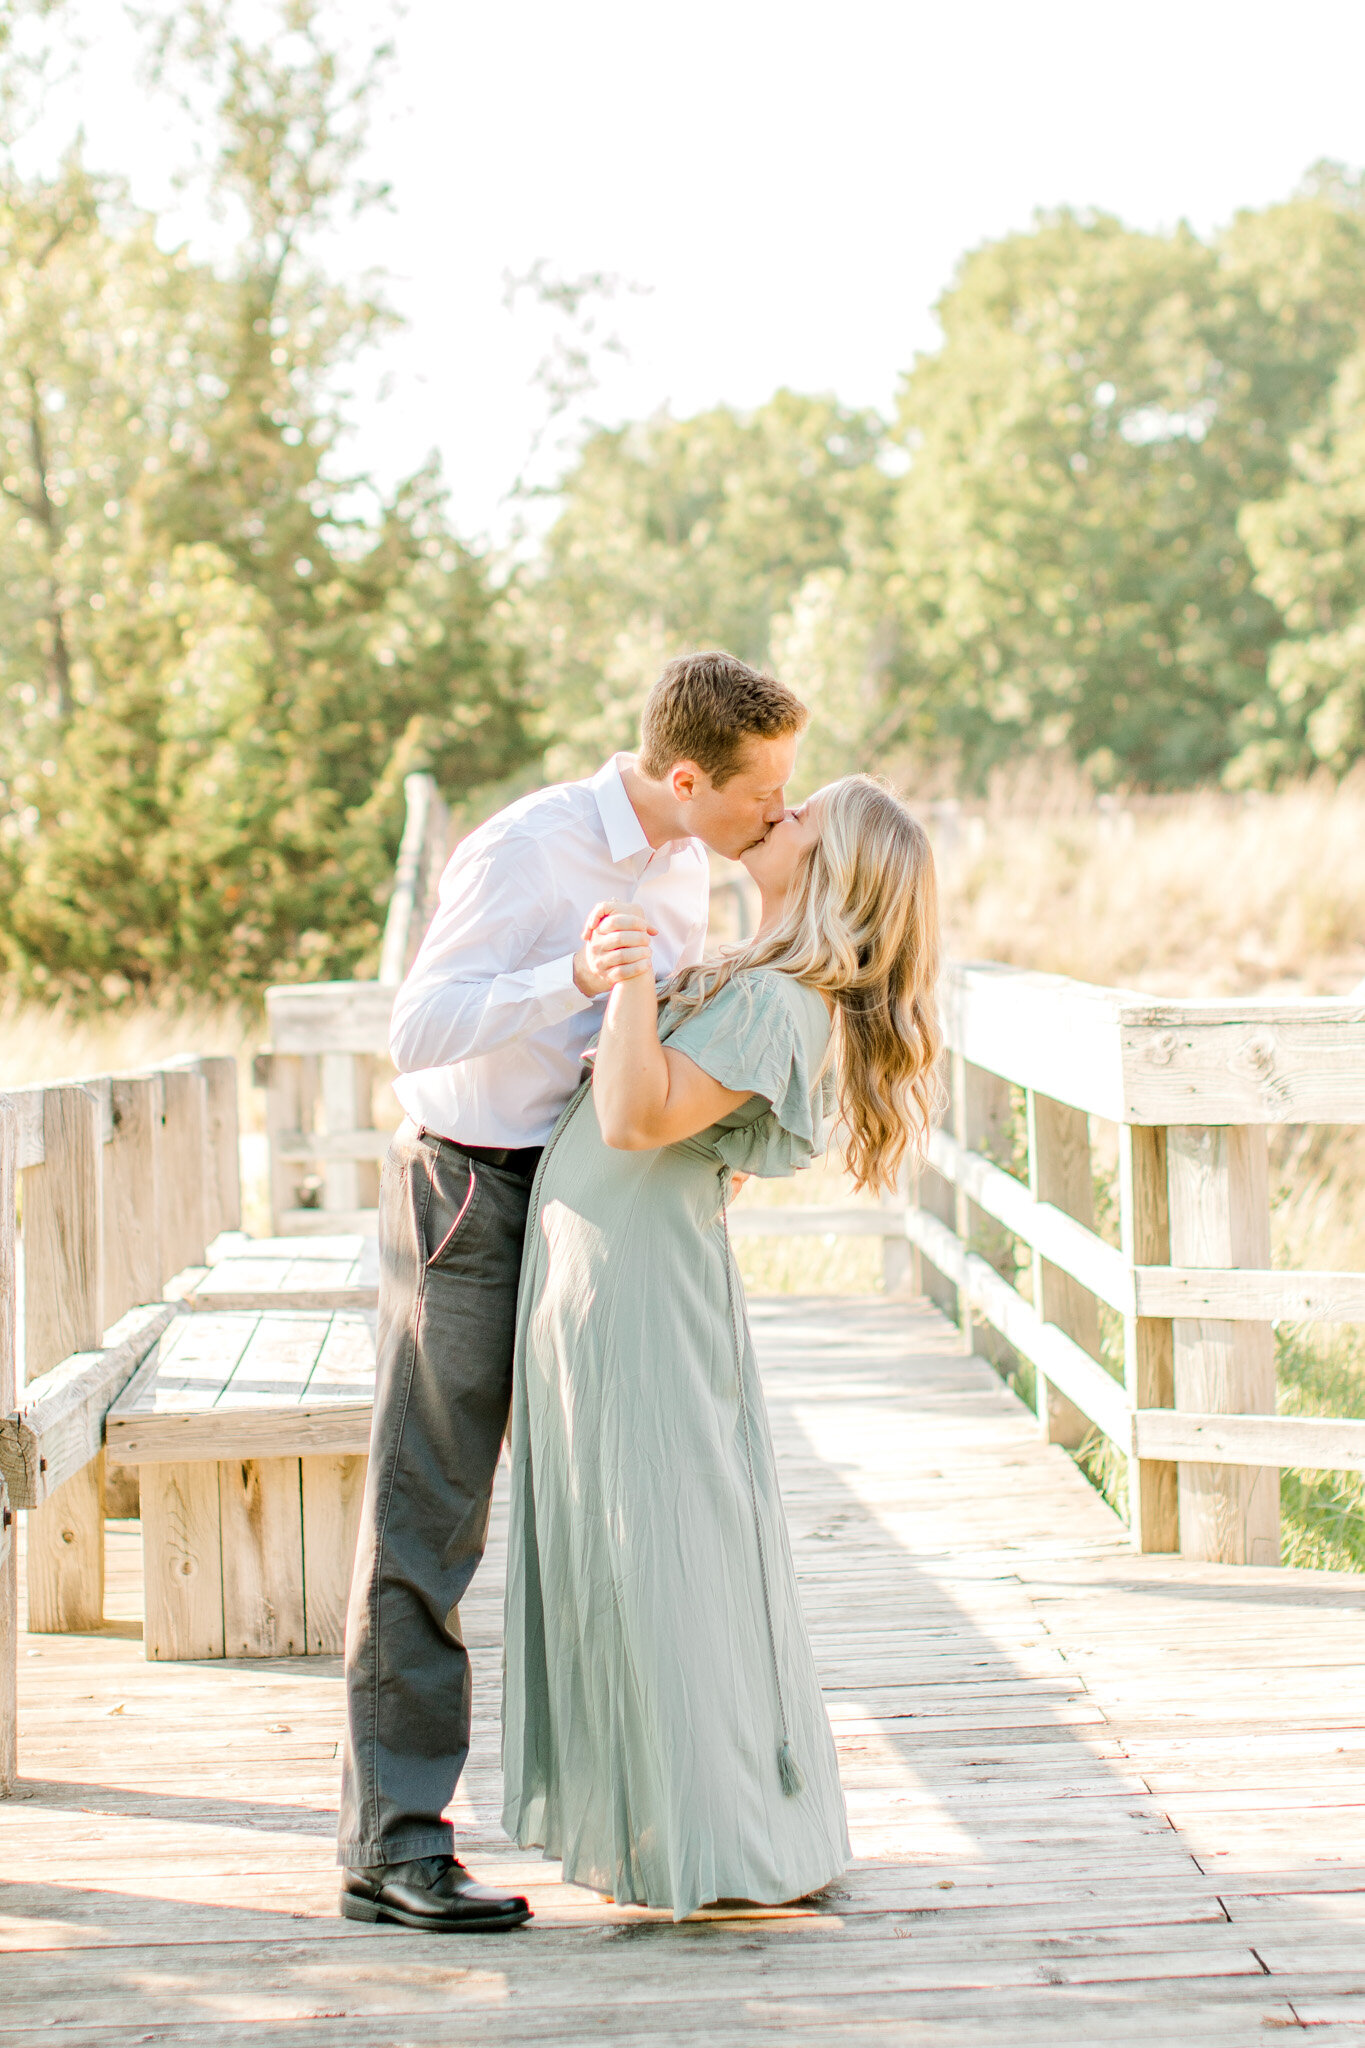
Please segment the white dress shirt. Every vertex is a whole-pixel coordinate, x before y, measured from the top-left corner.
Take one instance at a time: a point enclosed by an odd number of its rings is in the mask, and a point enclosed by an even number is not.
[[[599,1030],[606,999],[583,996],[572,975],[585,917],[606,897],[638,903],[658,930],[653,946],[656,972],[666,974],[703,957],[709,906],[709,867],[700,842],[685,838],[652,850],[622,783],[621,767],[632,757],[618,754],[590,779],[546,788],[514,803],[461,841],[442,874],[437,912],[395,1001],[390,1029],[390,1051],[399,1072],[394,1091],[413,1121],[446,1138],[495,1148],[543,1144],[581,1078],[580,1055]]]

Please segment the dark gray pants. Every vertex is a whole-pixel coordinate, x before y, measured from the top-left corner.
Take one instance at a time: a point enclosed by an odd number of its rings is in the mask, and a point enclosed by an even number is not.
[[[452,1828],[441,1816],[455,1788],[470,1746],[470,1668],[456,1612],[485,1547],[493,1480],[509,1409],[517,1291],[531,1174],[493,1165],[406,1122],[396,1136],[383,1165],[379,1217],[380,1271],[376,1379],[370,1456],[346,1630],[347,1723],[338,1832],[338,1862],[350,1868],[452,1851]]]

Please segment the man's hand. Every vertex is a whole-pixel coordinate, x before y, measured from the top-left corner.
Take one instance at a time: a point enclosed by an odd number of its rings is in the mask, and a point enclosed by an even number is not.
[[[636,906],[610,901],[597,904],[584,925],[582,936],[584,942],[574,957],[573,979],[581,994],[594,997],[607,993],[616,983],[654,972],[650,939],[658,933]]]

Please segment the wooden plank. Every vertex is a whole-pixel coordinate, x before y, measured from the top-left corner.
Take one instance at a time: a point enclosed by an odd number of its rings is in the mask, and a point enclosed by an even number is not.
[[[389,1028],[394,989],[378,982],[337,982],[272,986],[264,992],[272,1054],[319,1054],[333,1051],[387,1056]]]
[[[1160,1410],[1135,1415],[1138,1450],[1163,1457],[1212,1464],[1286,1467],[1332,1471],[1365,1471],[1365,1421],[1262,1414],[1235,1416]]]
[[[394,887],[387,909],[378,980],[392,991],[402,982],[422,937],[424,903],[429,890],[429,876],[436,857],[444,859],[448,814],[430,774],[418,771],[404,776],[406,815],[396,864]]]
[[[152,1661],[224,1657],[225,1651],[223,1586],[219,1499],[219,1467],[215,1461],[157,1464],[142,1471],[142,1540],[144,1579],[144,1646],[146,1658]]]
[[[300,1465],[298,1457],[219,1460],[219,1483],[225,1652],[230,1657],[258,1657],[306,1654],[306,1638],[303,1599],[303,1552]]]
[[[837,1235],[855,1237],[905,1238],[902,1209],[877,1206],[794,1204],[787,1207],[746,1203],[742,1197],[728,1213],[728,1226],[731,1237],[779,1236],[784,1237]]]
[[[42,1084],[12,1091],[0,1091],[0,1102],[8,1108],[15,1121],[16,1135],[16,1171],[21,1172],[32,1166],[43,1164],[45,1147],[44,1124],[44,1089]]]
[[[98,1630],[103,1624],[104,1578],[104,1523],[103,1478],[104,1454],[102,1450],[28,1512],[27,1539],[27,1625],[30,1633],[71,1633]]]
[[[980,1258],[964,1253],[954,1232],[920,1209],[907,1212],[906,1231],[936,1265],[969,1293],[970,1300],[1021,1353],[1042,1369],[1046,1376],[1126,1453],[1133,1449],[1133,1421],[1123,1388],[1059,1329],[1042,1321],[1028,1303]]]
[[[1266,1136],[1263,1127],[1205,1128],[1172,1127],[1167,1142],[1171,1257],[1176,1265],[1267,1268],[1271,1259]],[[1236,1564],[1276,1564],[1280,1556],[1279,1483],[1275,1468],[1181,1462],[1178,1477],[1181,1555]],[[1273,1336],[1268,1324],[1184,1318],[1173,1321],[1173,1370],[1176,1408],[1200,1414],[1275,1414],[1276,1394]]]
[[[163,1121],[159,1227],[163,1280],[186,1268],[204,1265],[208,1238],[206,1208],[208,1140],[207,1081],[192,1067],[168,1066],[162,1070]]]
[[[196,1074],[204,1081],[203,1172],[203,1226],[205,1246],[225,1231],[238,1231],[241,1223],[240,1164],[237,1061],[232,1055],[184,1055],[167,1062],[163,1072]],[[190,1257],[171,1269],[177,1271],[201,1261]]]
[[[113,1323],[134,1305],[159,1301],[166,1274],[161,1271],[158,1231],[163,1106],[160,1074],[111,1076],[111,1135],[103,1150],[103,1202],[104,1316]]]
[[[968,1061],[1056,1101],[1121,1122],[1126,1114],[1119,1025],[1125,993],[991,963],[953,963],[946,968],[940,984],[940,1004],[947,1045]]]
[[[1088,1118],[1085,1112],[1031,1089],[1026,1092],[1030,1189],[1036,1201],[1053,1205],[1092,1234],[1094,1220]],[[1052,1264],[1035,1244],[1033,1258],[1033,1306],[1043,1322],[1062,1330],[1093,1360],[1101,1357],[1098,1311],[1094,1294],[1062,1267]],[[1039,1421],[1047,1441],[1078,1449],[1090,1432],[1089,1417],[1040,1372],[1037,1383]]]
[[[368,1459],[362,1455],[326,1458],[308,1455],[300,1460],[302,1497],[304,1609],[308,1655],[339,1655],[344,1651],[345,1624]]]
[[[1170,1227],[1166,1133],[1164,1129],[1119,1125],[1119,1207],[1123,1253],[1130,1267],[1140,1262],[1147,1270],[1170,1259]],[[1150,1311],[1137,1287],[1134,1301],[1124,1315],[1125,1386],[1134,1409],[1152,1410],[1174,1406],[1173,1333],[1171,1323]],[[1129,1526],[1135,1548],[1146,1553],[1169,1552],[1179,1549],[1177,1469],[1174,1462],[1136,1454],[1128,1460]]]
[[[49,1498],[102,1450],[106,1412],[135,1374],[175,1316],[175,1304],[157,1303],[132,1310],[107,1332],[108,1343],[99,1350],[75,1355],[37,1381],[18,1412],[0,1415],[0,1472],[4,1473],[14,1505],[31,1509]]]
[[[1265,1125],[1289,1123],[1356,1123],[1365,1121],[1365,1015],[1359,1002],[1349,998],[1333,1003],[1240,1005],[1234,1021],[1214,1021],[1230,1006],[1185,1004],[1171,1007],[1155,1022],[1134,1022],[1126,1013],[1121,1027],[1125,1119],[1139,1123],[1197,1125]]]
[[[324,1129],[330,1133],[353,1135],[373,1127],[373,1068],[369,1056],[331,1051],[320,1056],[320,1092]],[[323,1207],[330,1212],[347,1212],[378,1205],[378,1169],[373,1160],[331,1158],[323,1166]]]
[[[102,1271],[103,1210],[102,1143],[98,1102],[84,1086],[62,1085],[43,1089],[44,1162],[24,1170],[25,1381],[30,1382],[75,1352],[98,1349],[104,1325]]]
[[[326,1312],[271,1311],[258,1317],[256,1327],[215,1404],[215,1415],[223,1415],[233,1410],[296,1405],[308,1383],[329,1330],[331,1318]]]
[[[249,1459],[307,1455],[353,1455],[368,1452],[372,1417],[372,1400],[319,1399],[296,1406],[160,1414],[111,1412],[107,1425],[109,1447],[123,1462],[143,1467],[153,1463],[193,1461],[208,1458]]]
[[[26,1387],[75,1352],[99,1349],[103,1327],[103,1120],[97,1096],[82,1086],[59,1085],[43,1089],[44,1159],[23,1174]],[[98,1627],[102,1619],[103,1531],[102,1457],[42,1505],[28,1511],[27,1568],[30,1627],[45,1632]]]
[[[274,1214],[274,1228],[281,1233],[296,1236],[325,1235],[339,1231],[352,1232],[373,1237],[377,1231],[377,1210],[373,1209],[350,1212],[332,1212],[319,1208],[289,1208]]]
[[[991,1172],[1001,1171],[988,1163],[990,1153],[1003,1155],[1011,1140],[1012,1106],[1008,1082],[954,1054],[953,1063],[952,1109],[957,1145],[961,1158],[981,1156]],[[955,1175],[948,1175],[956,1184],[954,1222],[959,1238],[1013,1285],[1015,1277],[1013,1249],[1008,1232],[1001,1229],[989,1210],[976,1203]],[[980,1354],[1002,1371],[1016,1363],[1015,1354],[987,1319],[973,1318],[969,1305],[961,1321],[965,1347]]]
[[[1140,1314],[1167,1317],[1212,1317],[1227,1320],[1365,1322],[1365,1274],[1350,1272],[1254,1270],[1205,1271],[1190,1267],[1139,1266],[1133,1275]]]
[[[280,1231],[282,1217],[294,1208],[298,1196],[297,1175],[279,1142],[282,1136],[298,1132],[302,1125],[304,1105],[302,1063],[298,1057],[277,1053],[270,1056],[266,1086],[266,1124],[270,1166],[271,1230]]]
[[[204,1287],[193,1289],[181,1298],[180,1305],[191,1312],[225,1311],[261,1313],[283,1308],[323,1313],[337,1311],[361,1312],[378,1308],[378,1286],[328,1286],[312,1288],[237,1288],[221,1285],[210,1292]]]
[[[1052,1203],[1040,1201],[1013,1175],[944,1132],[934,1132],[928,1154],[940,1173],[971,1199],[972,1205],[1038,1250],[1044,1256],[1120,1312],[1132,1312],[1135,1300],[1132,1274],[1124,1256]]]
[[[282,1159],[292,1162],[381,1162],[393,1140],[392,1130],[361,1128],[334,1132],[285,1131],[272,1145]],[[357,1207],[358,1203],[352,1203],[344,1206]]]

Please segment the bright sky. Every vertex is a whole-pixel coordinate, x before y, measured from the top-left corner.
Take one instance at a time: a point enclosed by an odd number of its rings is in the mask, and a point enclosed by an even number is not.
[[[936,336],[931,307],[964,251],[1058,203],[1109,208],[1134,225],[1212,224],[1283,195],[1323,156],[1365,165],[1365,6],[1354,0],[1033,0],[822,0],[689,0],[685,8],[647,0],[410,0],[373,136],[372,171],[393,182],[395,212],[353,230],[333,255],[346,268],[382,263],[409,330],[389,345],[359,398],[356,456],[391,480],[439,448],[458,525],[472,533],[505,526],[504,495],[524,460],[544,405],[529,381],[548,334],[535,312],[504,310],[502,277],[544,259],[556,273],[611,272],[649,289],[608,312],[629,360],[612,359],[588,409],[599,420],[761,401],[782,383],[888,408],[900,373]],[[139,102],[116,0],[82,0],[88,42],[80,82],[55,100],[47,137],[83,119],[92,163],[128,172],[139,199],[163,205],[176,148],[165,111]],[[378,0],[333,0],[339,21],[373,18]]]

